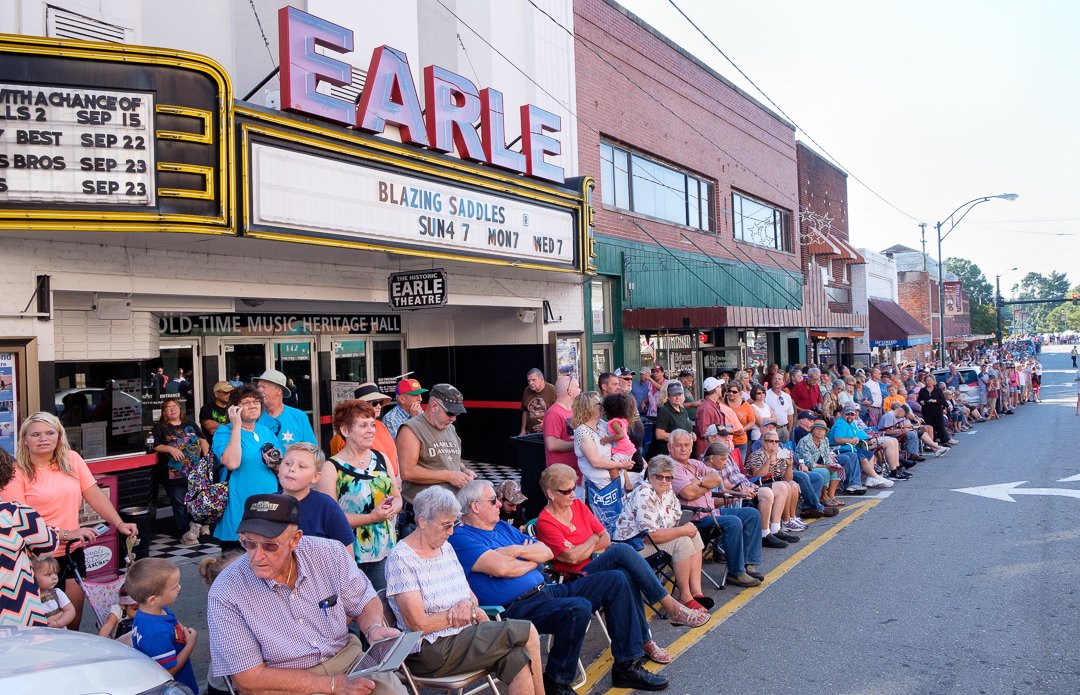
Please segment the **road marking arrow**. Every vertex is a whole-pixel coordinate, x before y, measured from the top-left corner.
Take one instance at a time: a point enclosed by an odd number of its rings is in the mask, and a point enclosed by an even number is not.
[[[1056,482],[1075,482],[1080,481],[1080,473],[1075,475],[1060,479]]]
[[[1015,502],[1012,495],[1041,495],[1073,497],[1080,499],[1080,490],[1053,488],[1018,488],[1029,481],[1019,481],[1009,483],[958,489],[952,491],[1010,502]]]

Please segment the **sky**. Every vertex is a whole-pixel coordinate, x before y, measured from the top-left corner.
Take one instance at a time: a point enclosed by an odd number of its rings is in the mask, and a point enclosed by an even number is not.
[[[920,249],[920,222],[927,223],[927,251],[936,257],[936,222],[944,222],[943,255],[967,258],[980,266],[990,283],[1000,273],[1003,295],[1028,272],[1066,272],[1072,286],[1080,282],[1080,42],[1074,35],[1080,23],[1080,3],[1069,0],[935,0],[878,1],[848,0],[730,2],[726,0],[673,0],[799,127],[796,137],[819,152],[823,149],[848,172],[849,228],[853,245],[879,251],[897,243]],[[678,12],[669,0],[618,0],[626,7],[758,100],[767,101]],[[950,233],[947,218],[954,209],[970,199],[1007,192],[1020,194],[1017,201],[993,200],[979,205]]]

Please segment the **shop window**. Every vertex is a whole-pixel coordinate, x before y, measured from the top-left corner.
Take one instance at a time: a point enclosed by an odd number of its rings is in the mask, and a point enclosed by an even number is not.
[[[161,401],[169,395],[180,399],[185,418],[191,420],[194,388],[189,366],[167,373],[161,359],[147,361],[56,363],[55,371],[54,411],[63,423],[72,447],[86,459],[92,459],[145,452],[146,436],[160,414]]]
[[[711,229],[709,201],[712,187],[709,182],[687,173],[607,143],[601,143],[601,180],[602,202],[606,205],[632,211],[666,221],[707,231]]]
[[[590,282],[591,294],[591,305],[593,334],[608,334],[613,332],[611,312],[611,290],[612,284],[610,280],[596,279]]]
[[[792,250],[789,212],[737,193],[732,192],[732,201],[734,236],[738,240],[753,244],[787,252]]]

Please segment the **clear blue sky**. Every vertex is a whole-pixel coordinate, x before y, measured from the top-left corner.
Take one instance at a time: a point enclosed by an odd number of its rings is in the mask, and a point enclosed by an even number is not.
[[[929,225],[927,250],[937,255],[933,225],[970,198],[1005,192],[1021,194],[1017,202],[991,201],[976,208],[943,243],[943,256],[962,256],[978,263],[991,282],[1001,272],[1003,292],[1027,272],[1066,271],[1073,286],[1080,281],[1080,44],[1080,3],[1069,0],[1030,0],[1023,2],[959,0],[872,2],[849,0],[733,2],[674,0],[714,42],[801,127],[798,139],[814,138],[848,170],[906,213]],[[849,178],[850,227],[853,244],[879,250],[898,242],[919,249],[918,223],[892,209],[856,181]],[[762,102],[764,98],[682,18],[668,0],[619,0],[622,4]]]

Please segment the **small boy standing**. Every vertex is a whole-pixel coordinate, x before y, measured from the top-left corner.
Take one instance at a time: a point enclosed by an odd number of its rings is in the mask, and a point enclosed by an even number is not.
[[[322,478],[321,472],[325,458],[320,448],[304,441],[288,446],[278,470],[278,479],[284,493],[298,500],[300,515],[299,528],[305,535],[339,540],[347,547],[352,548],[355,533],[345,513],[333,497],[312,487]]]
[[[159,558],[144,558],[133,563],[127,573],[124,586],[129,596],[137,602],[139,607],[133,621],[132,632],[132,646],[153,659],[195,694],[199,692],[198,684],[189,658],[195,646],[198,634],[195,629],[182,626],[168,607],[175,602],[181,589],[179,569],[167,560]]]

